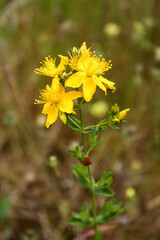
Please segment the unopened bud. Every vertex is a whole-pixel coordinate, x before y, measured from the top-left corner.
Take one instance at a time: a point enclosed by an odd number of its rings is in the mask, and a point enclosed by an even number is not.
[[[58,165],[58,160],[56,156],[50,156],[49,159],[49,166],[54,168],[55,167]]]
[[[117,104],[115,104],[111,107],[111,111],[114,115],[118,113],[119,112],[119,108]]]
[[[83,160],[82,164],[85,166],[91,165],[92,163],[90,158],[89,157],[85,157]]]
[[[126,109],[120,112],[119,115],[118,119],[121,120],[125,119],[125,118],[127,114],[130,110],[130,108],[129,108],[127,109]]]
[[[77,48],[75,47],[73,47],[72,52],[73,54],[78,55],[78,51],[79,52]]]

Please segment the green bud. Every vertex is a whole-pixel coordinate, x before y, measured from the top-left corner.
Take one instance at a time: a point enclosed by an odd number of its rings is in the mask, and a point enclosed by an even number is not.
[[[77,48],[75,47],[73,47],[72,52],[73,54],[78,55],[79,52]]]
[[[56,156],[50,156],[49,159],[49,166],[53,168],[57,166],[58,164],[58,160]]]
[[[112,115],[117,115],[115,114],[119,113],[119,108],[117,104],[118,103],[114,104],[111,108],[111,112],[114,114]]]

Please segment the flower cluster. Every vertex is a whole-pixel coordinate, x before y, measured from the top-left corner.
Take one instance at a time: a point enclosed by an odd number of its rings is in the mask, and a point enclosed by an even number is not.
[[[128,108],[124,110],[120,111],[120,109],[118,105],[116,104],[118,103],[114,104],[111,108],[111,110],[108,116],[108,119],[110,123],[117,124],[125,120],[127,114],[130,110],[130,108]]]
[[[66,56],[59,55],[60,61],[59,65],[56,67],[56,59],[52,59],[50,56],[45,58],[45,60],[41,62],[41,67],[34,70],[36,74],[44,75],[52,78],[51,86],[47,85],[45,89],[40,91],[40,96],[41,100],[35,100],[35,103],[43,103],[44,105],[42,113],[47,115],[46,127],[48,127],[56,121],[58,117],[66,124],[67,118],[66,114],[71,114],[75,113],[74,108],[73,100],[78,98],[82,98],[84,102],[90,102],[96,90],[97,85],[106,95],[108,90],[115,91],[115,83],[103,77],[103,74],[112,68],[111,61],[107,62],[104,58],[96,56],[94,52],[91,52],[89,48],[87,49],[85,41],[79,49],[74,47],[68,57]],[[75,88],[75,90],[67,92],[65,91],[66,87]],[[79,89],[82,85],[82,91],[79,91]]]

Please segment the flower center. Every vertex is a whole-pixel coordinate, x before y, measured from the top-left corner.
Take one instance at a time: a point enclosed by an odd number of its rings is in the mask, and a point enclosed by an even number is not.
[[[53,103],[57,104],[60,100],[60,93],[56,92],[52,92],[51,94],[51,98],[50,98]]]

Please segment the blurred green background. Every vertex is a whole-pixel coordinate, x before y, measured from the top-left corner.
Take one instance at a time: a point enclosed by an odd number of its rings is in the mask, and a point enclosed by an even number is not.
[[[54,58],[57,54],[67,55],[73,46],[80,47],[85,40],[88,47],[100,54],[108,60],[112,60],[113,68],[105,74],[108,79],[115,82],[117,91],[104,96],[102,91],[98,90],[92,102],[88,104],[84,110],[85,125],[93,124],[105,118],[110,105],[117,102],[122,109],[130,107],[131,109],[127,117],[127,122],[122,124],[120,130],[109,129],[104,135],[103,145],[91,155],[93,163],[93,174],[97,180],[103,170],[114,172],[114,179],[112,188],[116,193],[116,201],[122,201],[126,209],[116,220],[103,227],[104,237],[109,240],[160,240],[160,167],[159,163],[160,123],[160,93],[159,89],[160,77],[160,1],[156,0],[98,0],[69,0],[0,0],[0,109],[0,240],[77,240],[84,239],[83,233],[88,234],[90,230],[70,227],[67,222],[72,210],[80,210],[82,201],[90,201],[90,195],[77,182],[72,173],[72,166],[77,162],[67,153],[67,149],[81,142],[80,136],[58,121],[48,129],[45,128],[45,116],[41,114],[42,106],[34,105],[34,99],[38,97],[38,89],[44,87],[51,79],[34,74],[34,69],[39,66],[44,57],[50,55]],[[49,165],[49,156],[57,157],[57,161],[54,167]],[[103,199],[97,197],[97,206],[101,206]]]

